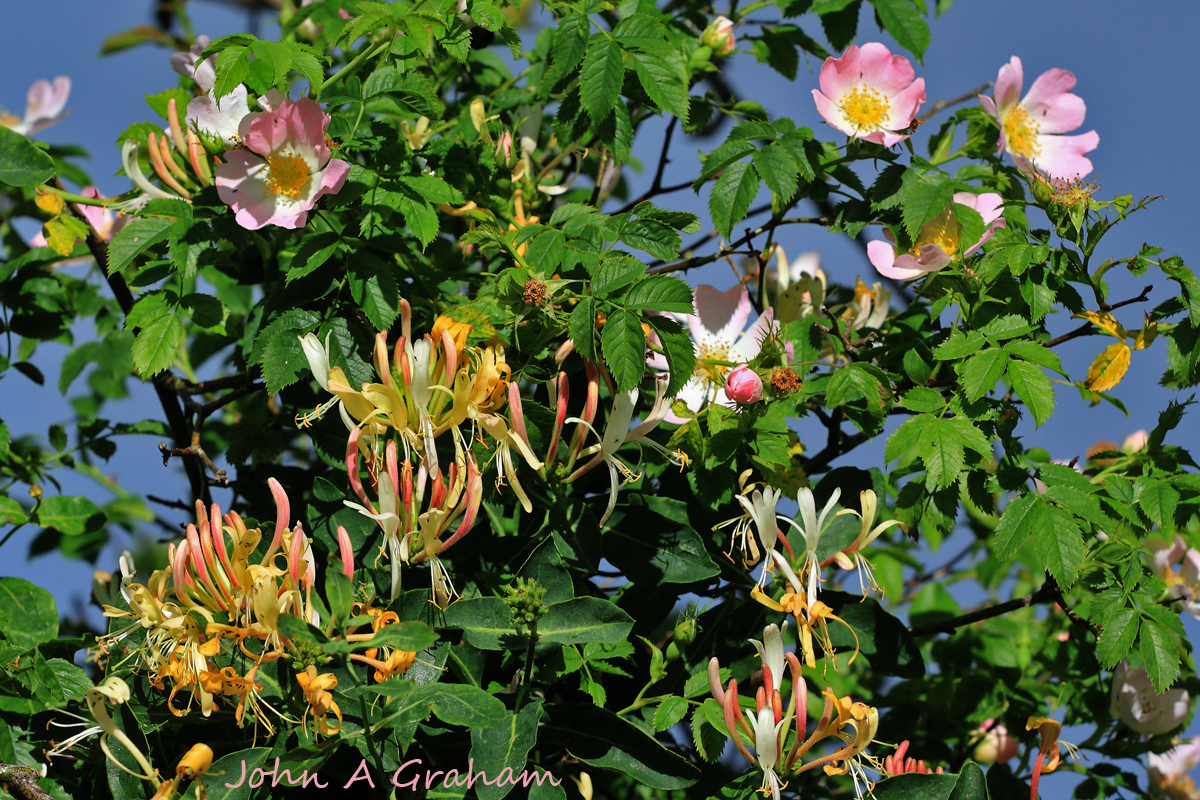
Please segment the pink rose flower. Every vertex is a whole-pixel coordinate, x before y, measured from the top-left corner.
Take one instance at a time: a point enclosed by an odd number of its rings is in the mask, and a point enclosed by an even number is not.
[[[888,241],[873,241],[868,244],[868,257],[879,273],[887,277],[904,281],[913,280],[927,273],[939,271],[957,258],[966,258],[993,237],[996,229],[1007,226],[1002,216],[1002,198],[997,193],[972,194],[966,191],[953,194],[953,202],[972,208],[980,214],[987,228],[977,242],[960,252],[959,227],[949,208],[924,226],[912,250],[897,256],[894,235],[885,228],[884,235]]]
[[[718,16],[705,30],[701,36],[701,44],[711,48],[715,56],[727,56],[736,49],[736,40],[733,32],[734,26],[732,21],[723,16]]]
[[[851,45],[840,59],[826,58],[819,75],[820,90],[812,90],[818,111],[828,124],[849,136],[890,147],[908,138],[910,133],[900,133],[910,126],[926,96],[923,79],[914,79],[914,69],[905,57],[892,55],[885,45],[878,43],[867,43],[860,47]]]
[[[1098,147],[1099,137],[1095,131],[1073,136],[1060,135],[1079,128],[1084,122],[1086,110],[1084,100],[1069,92],[1076,84],[1075,74],[1061,69],[1052,69],[1039,76],[1023,100],[1018,100],[1023,84],[1023,71],[1020,59],[1014,56],[1009,63],[1000,69],[994,92],[994,99],[983,95],[978,96],[981,106],[1000,123],[998,155],[1008,149],[1020,169],[1030,171],[1031,166],[1046,174],[1054,181],[1067,182],[1081,178],[1092,172],[1092,162],[1082,155]]]
[[[1200,763],[1200,736],[1195,736],[1162,754],[1147,753],[1147,763],[1150,782],[1158,791],[1158,796],[1165,798],[1192,798],[1197,795],[1196,788],[1188,773]]]
[[[728,375],[724,389],[725,393],[728,398],[741,405],[749,405],[761,400],[763,393],[763,382],[757,373],[744,364],[733,369]]]
[[[269,224],[287,228],[300,228],[306,224],[307,212],[321,195],[338,193],[344,183],[351,165],[341,160],[330,160],[330,151],[324,140],[330,118],[310,97],[298,101],[282,100],[273,110],[249,115],[242,121],[240,135],[247,149],[229,151],[215,172],[219,197],[236,212],[237,222],[245,228],[255,230]]]
[[[24,118],[19,120],[16,117],[0,111],[0,124],[5,126],[24,136],[30,136],[60,122],[69,112],[65,107],[71,90],[71,82],[68,77],[60,76],[55,78],[52,84],[45,80],[38,80],[33,83],[28,91],[26,108]]]

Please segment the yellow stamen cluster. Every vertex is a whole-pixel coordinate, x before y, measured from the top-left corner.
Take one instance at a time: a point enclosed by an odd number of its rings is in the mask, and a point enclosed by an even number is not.
[[[1002,122],[1007,142],[1007,148],[1014,154],[1030,159],[1034,158],[1040,154],[1041,150],[1037,137],[1040,130],[1040,125],[1029,113],[1022,103],[1018,103],[1013,106],[1003,115]]]
[[[307,162],[301,156],[290,151],[283,151],[272,155],[267,158],[268,173],[266,179],[266,191],[273,195],[281,195],[293,199],[299,196],[302,190],[311,178]]]
[[[841,97],[841,107],[847,118],[859,131],[872,132],[883,129],[890,116],[890,100],[877,90],[867,86],[859,86]]]

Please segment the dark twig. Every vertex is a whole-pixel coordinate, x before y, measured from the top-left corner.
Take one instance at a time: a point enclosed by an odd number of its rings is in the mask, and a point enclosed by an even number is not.
[[[7,788],[13,795],[29,800],[53,800],[52,796],[36,785],[42,776],[37,769],[16,765],[0,764],[0,784]]]
[[[1090,632],[1098,638],[1102,631],[1101,627],[1088,622],[1069,607],[1064,598],[1062,591],[1054,577],[1048,576],[1043,588],[1049,587],[1049,591],[1054,595],[1054,601],[1074,625]]]
[[[177,500],[169,500],[157,497],[158,496],[148,494],[146,497],[149,501],[156,503],[168,508],[185,511],[193,510],[187,504]]]
[[[663,188],[662,183],[665,167],[670,161],[668,154],[673,135],[679,118],[672,116],[665,131],[657,169],[650,188],[644,193],[624,206],[615,213],[620,214],[630,211],[640,203],[660,194],[676,191],[691,185],[690,181],[674,187]]]
[[[981,94],[994,84],[989,80],[974,90],[949,100],[939,100],[934,102],[925,113],[918,117],[917,121],[920,125],[932,118],[947,108],[970,100]]]
[[[1094,335],[1101,331],[1089,321],[1079,327],[1050,340],[1044,345],[1048,348],[1053,347],[1079,337]],[[1111,311],[1134,303],[1147,301],[1154,286],[1146,285],[1140,295],[1108,306],[1101,310],[1105,311]]]
[[[199,433],[194,433],[190,446],[182,448],[169,448],[161,441],[158,446],[163,458],[163,465],[167,466],[171,457],[179,457],[190,456],[198,459],[213,473],[215,480],[210,485],[224,487],[228,485],[226,470],[218,468],[206,453],[200,444]],[[186,458],[185,464],[189,462]]]
[[[1059,606],[1073,623],[1099,636],[1100,628],[1089,623],[1069,608],[1065,601],[1060,587],[1052,576],[1048,576],[1039,590],[1023,597],[984,607],[953,618],[910,627],[909,632],[915,636],[952,632],[961,627],[1008,613],[1008,612],[1041,604],[1054,603]]]
[[[753,238],[779,226],[789,224],[827,224],[828,220],[823,217],[806,218],[796,217],[794,218],[773,218],[756,229],[748,230],[742,238],[721,248],[717,252],[704,256],[697,256],[682,261],[655,267],[648,270],[648,274],[658,274],[679,271],[684,271],[714,262],[736,251],[741,247],[749,243]],[[718,233],[714,232],[697,244],[715,237]]]
[[[235,375],[198,382],[192,382],[176,377],[175,382],[176,390],[190,395],[205,394],[225,389],[239,387],[254,380],[246,373],[240,373]]]

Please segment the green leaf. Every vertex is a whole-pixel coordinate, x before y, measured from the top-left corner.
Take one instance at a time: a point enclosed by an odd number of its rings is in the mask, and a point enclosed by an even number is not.
[[[667,583],[688,584],[716,576],[721,571],[709,555],[699,534],[688,526],[686,504],[679,500],[641,495],[631,495],[626,506],[617,507],[622,516],[616,518],[602,536],[603,547],[607,558],[636,584],[651,586]]]
[[[596,297],[603,298],[624,287],[641,277],[646,269],[646,265],[626,254],[619,253],[610,255],[599,263],[592,280],[592,292]]]
[[[258,747],[230,753],[214,761],[209,770],[210,774],[224,777],[205,781],[206,794],[209,800],[247,800],[252,793],[249,778],[257,768],[266,768],[267,760],[271,753],[270,748]],[[188,800],[196,797],[195,790],[189,790]]]
[[[646,369],[646,340],[639,314],[629,311],[619,310],[609,315],[602,330],[602,347],[604,359],[615,382],[618,392],[626,392],[633,388],[641,381]]]
[[[324,264],[336,251],[341,238],[336,232],[328,231],[306,238],[303,242],[290,263],[285,282],[290,283],[313,272]]]
[[[692,288],[683,281],[673,276],[665,275],[656,275],[638,283],[624,295],[623,301],[626,306],[633,309],[690,314],[694,313]]]
[[[870,0],[885,29],[900,46],[914,54],[920,63],[930,40],[929,28],[910,0]],[[965,241],[976,241],[969,237]]]
[[[54,162],[50,157],[24,136],[4,126],[0,126],[0,183],[18,187],[32,187],[44,184],[55,175]]]
[[[485,597],[460,600],[450,605],[445,611],[444,627],[461,629],[467,642],[477,648],[487,650],[515,649],[524,639],[513,626],[511,610],[501,598]]]
[[[340,569],[330,568],[326,571],[325,591],[329,609],[334,619],[340,627],[344,627],[352,617],[353,589],[349,578]]]
[[[580,77],[580,96],[583,105],[594,122],[603,122],[611,113],[620,95],[624,74],[623,51],[619,44],[606,33],[597,33],[591,37],[589,49],[584,59]]]
[[[216,74],[216,80],[211,90],[213,95],[218,101],[228,94],[245,81],[250,71],[249,48],[244,46],[232,46],[221,51],[217,58],[215,66]]]
[[[543,93],[547,94],[561,79],[574,70],[582,59],[587,49],[590,21],[587,15],[575,13],[564,16],[559,22],[554,32],[554,38],[551,50],[551,66],[547,69],[542,86]]]
[[[179,349],[184,337],[184,332],[182,322],[178,314],[169,310],[140,328],[133,342],[132,351],[134,365],[143,380],[168,369],[179,355]]]
[[[38,509],[38,523],[44,527],[57,529],[64,535],[80,535],[100,530],[106,524],[107,519],[102,511],[88,498],[80,496],[73,497],[58,495],[45,498]]]
[[[934,351],[934,357],[939,360],[950,360],[959,359],[974,354],[986,344],[983,334],[977,331],[971,331],[967,333],[956,332],[946,341],[937,347]]]
[[[424,697],[431,698],[432,711],[441,721],[451,725],[485,729],[498,727],[503,724],[507,711],[502,701],[479,688],[468,684],[447,684],[439,682],[422,687],[419,691]]]
[[[673,397],[686,383],[694,373],[696,361],[694,344],[689,333],[676,320],[661,316],[646,317],[646,320],[658,335],[669,373],[669,380],[665,392],[668,397]]]
[[[1038,428],[1048,420],[1055,407],[1055,395],[1052,383],[1039,366],[1023,361],[1014,360],[1009,362],[1007,373],[1014,389],[1029,409]]]
[[[798,187],[797,177],[799,170],[788,150],[778,142],[774,142],[753,154],[753,164],[767,187],[774,195],[777,203],[782,205],[792,199]]]
[[[949,419],[932,418],[924,429],[918,445],[920,454],[929,476],[938,488],[946,488],[953,485],[957,480],[964,463],[964,440],[957,428]]]
[[[4,496],[0,496],[0,525],[8,524],[15,525],[23,524],[28,520],[28,516],[25,510],[16,500]]]
[[[958,782],[958,774],[931,774],[907,773],[885,780],[875,785],[874,794],[875,800],[949,800]],[[971,800],[987,800],[986,794],[981,794]]]
[[[711,217],[717,229],[726,239],[730,239],[734,226],[742,220],[759,190],[759,175],[749,163],[739,162],[729,166],[716,181],[709,198],[709,208]]]
[[[943,176],[933,173],[922,177],[914,177],[905,196],[903,208],[904,225],[911,239],[915,241],[919,238],[923,226],[946,210],[953,198],[953,185]],[[929,178],[941,179],[935,182]],[[898,0],[903,3],[908,0]]]
[[[905,624],[884,609],[873,598],[863,599],[860,595],[834,591],[822,591],[821,599],[856,631],[861,655],[867,658],[873,671],[883,675],[892,675],[908,679],[919,679],[925,675],[925,665],[919,648]],[[832,644],[840,649],[854,647],[854,639],[843,625],[830,625],[829,630]]]
[[[594,343],[596,315],[596,301],[590,297],[585,297],[580,300],[571,314],[569,322],[569,333],[577,351],[584,358],[594,361],[596,356]]]
[[[900,402],[907,409],[918,412],[935,412],[945,408],[947,401],[938,391],[925,387],[915,387],[905,394]]]
[[[438,217],[434,206],[422,199],[406,192],[399,195],[399,208],[404,217],[407,227],[420,241],[424,250],[436,237],[439,229]]]
[[[994,545],[997,558],[1010,559],[1034,532],[1038,518],[1036,510],[1041,504],[1037,495],[1027,494],[1012,499],[1005,508],[995,531]]]
[[[1084,553],[1084,543],[1079,527],[1070,513],[1056,506],[1040,502],[1035,507],[1030,524],[1035,534],[1035,551],[1041,564],[1058,582],[1065,589],[1074,584]]]
[[[472,728],[470,756],[476,771],[494,777],[481,779],[474,787],[479,800],[497,800],[506,796],[516,784],[516,780],[502,781],[494,780],[506,769],[511,776],[518,776],[525,769],[529,752],[536,742],[537,729],[542,713],[541,699],[537,699],[527,704],[519,713],[506,712],[505,718],[499,726],[487,729]],[[489,785],[488,780],[494,781],[494,785]]]
[[[377,632],[371,639],[364,642],[354,643],[354,649],[374,648],[387,646],[396,649],[413,652],[419,652],[433,645],[438,639],[437,633],[424,623],[417,621],[406,621],[386,625]]]
[[[686,69],[682,59],[678,53],[660,42],[659,49],[639,48],[637,53],[633,54],[633,64],[640,82],[648,97],[661,109],[676,116],[684,123],[688,121],[689,105]]]
[[[1140,631],[1140,651],[1155,692],[1162,694],[1179,676],[1180,651],[1178,643],[1169,629],[1153,619],[1143,619]]]
[[[926,427],[936,419],[928,414],[922,414],[911,418],[903,423],[889,438],[885,448],[885,458],[888,463],[897,459],[911,448],[922,441]]]
[[[960,772],[954,789],[947,800],[988,800],[988,793],[985,776],[978,764],[968,760],[963,766]]]
[[[1007,368],[1010,356],[1006,351],[998,348],[990,348],[972,356],[961,365],[961,384],[968,401],[975,402],[993,390]]]
[[[116,274],[132,264],[137,255],[153,245],[167,238],[174,223],[173,219],[158,217],[139,217],[132,220],[113,237],[108,249],[108,275]]]
[[[672,727],[683,719],[688,709],[689,705],[686,699],[676,696],[670,696],[660,703],[654,717],[654,727],[656,732],[662,732]]]
[[[692,785],[700,778],[699,772],[680,756],[670,751],[630,722],[605,709],[586,704],[554,704],[548,708],[551,720],[546,726],[566,738],[568,752],[575,758],[593,767],[619,771],[651,789],[681,789]]]
[[[647,252],[660,260],[669,261],[677,257],[682,244],[679,234],[672,228],[658,221],[647,219],[639,219],[629,223],[622,229],[620,240],[633,247]]]
[[[399,287],[392,265],[368,251],[358,251],[349,260],[351,265],[350,278],[350,287],[352,295],[376,330],[387,330],[399,313]]]
[[[1050,369],[1066,377],[1059,358],[1055,352],[1036,342],[1023,339],[1018,339],[1007,342],[1003,345],[1004,349],[1012,355]]]
[[[1105,669],[1111,669],[1127,657],[1133,647],[1140,625],[1140,618],[1134,609],[1125,608],[1107,617],[1103,623],[1103,628],[1097,642],[1096,654],[1101,666]]]
[[[273,73],[273,84],[282,85],[286,80],[292,64],[292,50],[286,43],[263,40],[257,40],[250,47],[251,52],[257,60],[264,62],[269,65]]]
[[[633,626],[633,619],[624,611],[608,601],[592,597],[580,597],[546,605],[546,613],[538,623],[539,641],[563,645],[596,642],[612,644],[625,640]]]
[[[58,615],[54,599],[48,591],[21,578],[13,577],[0,578],[0,633],[7,641],[23,650],[32,650],[42,643],[57,639],[59,627]]]
[[[1161,480],[1143,478],[1138,481],[1136,485],[1141,490],[1138,496],[1138,503],[1152,521],[1158,526],[1166,526],[1172,523],[1179,500],[1179,493],[1165,481]]]

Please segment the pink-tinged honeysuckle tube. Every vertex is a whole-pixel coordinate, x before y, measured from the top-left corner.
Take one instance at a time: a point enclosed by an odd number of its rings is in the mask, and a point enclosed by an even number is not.
[[[33,83],[28,91],[25,113],[23,119],[19,119],[14,116],[0,110],[0,125],[7,127],[24,136],[31,136],[61,121],[70,112],[65,109],[72,83],[68,77],[60,76],[55,78],[53,84],[45,80],[38,80]]]
[[[884,521],[873,527],[878,505],[877,497],[873,490],[864,490],[860,494],[861,513],[848,508],[838,513],[859,516],[862,530],[851,545],[834,556],[839,566],[844,570],[858,569],[861,589],[864,597],[882,589],[875,579],[872,566],[862,553],[875,539],[890,527],[897,526],[906,533],[908,528],[903,522],[894,519]]]
[[[132,183],[150,199],[187,199],[178,194],[166,191],[150,183],[141,169],[138,157],[139,147],[138,143],[132,140],[126,140],[122,145],[121,155],[125,173]]]
[[[998,121],[1001,128],[997,155],[1008,149],[1019,168],[1026,171],[1035,168],[1055,181],[1068,182],[1082,178],[1092,172],[1093,164],[1083,155],[1098,147],[1099,137],[1095,131],[1073,136],[1061,135],[1079,128],[1085,120],[1086,108],[1083,100],[1069,91],[1077,84],[1074,74],[1062,69],[1051,69],[1039,76],[1023,99],[1019,99],[1023,83],[1023,68],[1019,58],[1014,55],[1009,63],[1000,68],[993,99],[981,94],[978,98],[981,106]]]
[[[812,91],[819,112],[828,124],[849,136],[890,147],[908,138],[912,134],[903,132],[909,128],[926,98],[923,78],[916,78],[910,62],[902,56],[892,55],[886,46],[880,43],[868,43],[860,47],[852,44],[840,58],[826,58],[819,75],[820,90]]]
[[[581,455],[595,454],[592,459],[577,469],[566,480],[567,484],[573,482],[600,464],[605,463],[609,469],[611,481],[611,490],[608,504],[599,524],[603,527],[614,510],[620,485],[640,479],[640,474],[633,471],[614,454],[624,444],[648,445],[665,456],[674,464],[682,465],[677,455],[651,439],[649,435],[663,419],[667,412],[666,386],[669,379],[665,376],[659,376],[656,380],[656,394],[654,404],[649,415],[635,427],[630,427],[639,392],[637,388],[615,395],[603,437],[583,418],[573,417],[564,421],[582,424],[600,439],[600,443],[582,451]]]
[[[215,172],[219,197],[236,212],[237,222],[244,228],[255,230],[270,224],[286,228],[300,228],[306,224],[308,212],[321,195],[339,192],[349,171],[348,162],[330,158],[330,150],[325,140],[330,118],[310,97],[296,101],[283,100],[275,110],[248,116],[242,120],[239,134],[246,148],[228,152]]]
[[[953,202],[970,208],[979,213],[987,227],[979,240],[962,251],[959,237],[961,227],[948,208],[924,226],[913,247],[909,252],[897,254],[895,247],[896,238],[888,229],[883,230],[886,241],[868,242],[868,257],[879,273],[895,280],[908,281],[942,269],[956,259],[968,257],[993,237],[996,229],[1006,227],[1006,222],[1002,216],[1002,197],[995,193],[972,194],[966,191],[953,194]]]
[[[744,329],[753,311],[747,289],[740,284],[722,292],[709,285],[699,285],[694,292],[695,314],[675,315],[678,320],[687,326],[692,337],[698,361],[696,370],[676,396],[693,412],[698,412],[711,403],[729,405],[724,387],[728,373],[732,366],[749,362],[760,352],[763,340],[773,319],[773,310],[767,309],[748,329]],[[659,353],[647,360],[651,369],[667,370],[665,358]],[[671,412],[669,406],[664,417],[665,421],[680,425],[686,421]]]
[[[1127,662],[1121,662],[1112,673],[1111,713],[1133,731],[1148,736],[1166,733],[1179,726],[1190,712],[1190,694],[1185,689],[1173,689],[1160,694],[1156,693],[1145,668],[1129,668]]]
[[[773,681],[771,688],[776,691],[780,690],[784,675],[785,656],[782,636],[788,627],[786,619],[781,627],[773,623],[764,628],[762,641],[754,640],[749,640],[756,650],[764,665],[768,668]]]

